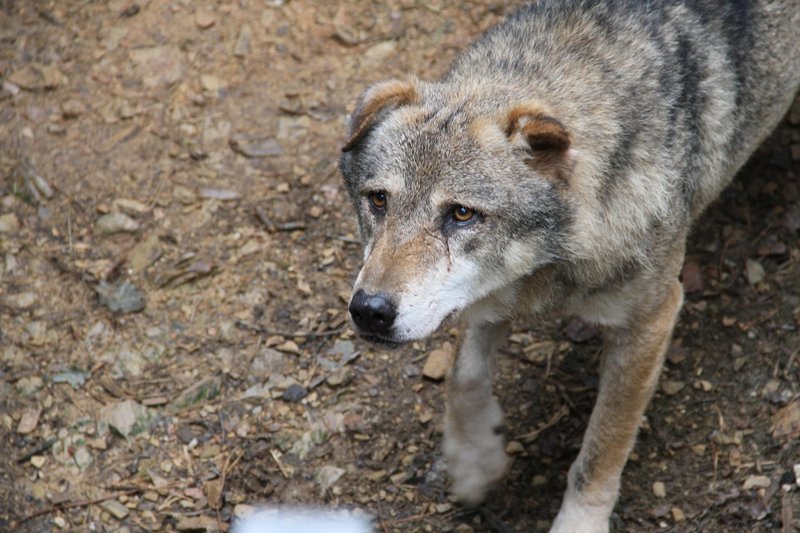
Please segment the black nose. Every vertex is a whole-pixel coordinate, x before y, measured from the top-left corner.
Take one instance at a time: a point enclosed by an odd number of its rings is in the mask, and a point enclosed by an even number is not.
[[[396,309],[388,295],[380,293],[374,295],[368,294],[364,289],[360,289],[355,292],[349,306],[349,310],[354,322],[358,327],[361,333],[374,334],[385,334],[391,329],[397,314]]]

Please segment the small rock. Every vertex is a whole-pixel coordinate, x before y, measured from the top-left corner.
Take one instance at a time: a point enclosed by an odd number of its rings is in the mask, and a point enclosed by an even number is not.
[[[761,263],[756,260],[751,259],[747,259],[746,264],[746,275],[748,282],[752,287],[764,280],[765,276],[765,272],[764,268]]]
[[[524,452],[525,450],[524,446],[520,442],[512,440],[507,443],[506,448],[506,453],[511,454],[509,455],[518,454]]]
[[[434,350],[430,353],[422,370],[422,374],[427,378],[438,381],[444,379],[454,360],[454,353],[448,342],[440,349]]]
[[[66,529],[67,525],[68,525],[66,521],[63,517],[59,516],[57,516],[53,518],[53,524],[57,527],[61,529]]]
[[[240,200],[241,196],[238,192],[230,190],[219,189],[209,188],[205,188],[200,190],[199,196],[204,199],[214,199],[224,201]]]
[[[125,232],[136,232],[139,228],[139,223],[123,213],[119,212],[113,212],[102,216],[96,221],[95,226],[96,231],[102,235],[110,235]]]
[[[110,284],[104,281],[94,288],[98,294],[99,303],[114,312],[122,314],[135,313],[143,310],[145,306],[145,301],[144,294],[134,285],[127,281]]]
[[[19,221],[17,217],[14,213],[8,213],[6,214],[0,215],[0,234],[15,234],[19,232],[20,226]]]
[[[143,271],[149,266],[159,259],[163,254],[163,250],[161,246],[159,236],[152,234],[144,240],[138,243],[131,251],[129,255],[129,267],[132,273],[138,273]]]
[[[143,215],[150,212],[150,207],[136,200],[124,198],[118,198],[113,201],[112,205],[115,211],[116,210],[129,215]]]
[[[334,485],[345,473],[346,471],[342,468],[330,465],[327,465],[320,468],[315,478],[320,490],[320,494],[323,496],[327,493],[328,489]]]
[[[40,469],[43,467],[46,462],[46,456],[39,455],[35,455],[30,458],[30,462],[35,468]]]
[[[771,431],[774,438],[786,437],[795,438],[800,438],[800,398],[779,409],[773,414],[771,419],[772,423],[772,427]]]
[[[31,63],[14,72],[8,77],[8,81],[24,89],[31,91],[36,91],[56,88],[64,79],[60,71],[54,66],[37,63]]]
[[[391,56],[395,53],[397,46],[396,40],[388,40],[376,44],[372,46],[365,51],[363,56],[365,64],[377,66],[382,64]]]
[[[111,404],[102,408],[99,415],[99,422],[103,423],[125,438],[142,432],[146,427],[150,419],[150,415],[147,409],[131,399],[116,403]]]
[[[222,502],[223,480],[219,478],[206,481],[204,485],[204,491],[210,508],[215,509],[220,509],[222,506]]]
[[[177,531],[189,531],[198,532],[215,533],[219,531],[217,520],[214,516],[181,516],[175,526]]]
[[[136,66],[136,70],[145,87],[152,88],[171,85],[177,82],[183,77],[185,68],[183,61],[183,53],[175,46],[158,46],[158,47],[135,49],[130,52],[131,59]]]
[[[243,24],[241,27],[233,49],[233,55],[237,57],[244,57],[250,52],[250,43],[252,39],[252,27],[248,24]]]
[[[664,483],[660,481],[653,482],[652,488],[654,495],[659,498],[666,498],[666,488]]]
[[[538,487],[545,486],[547,483],[547,479],[545,476],[541,475],[534,475],[532,482],[533,487]]]
[[[40,407],[24,409],[17,428],[17,432],[22,435],[25,435],[31,433],[36,429],[42,410]]]
[[[292,384],[282,393],[281,398],[286,401],[293,402],[293,403],[298,402],[307,396],[308,392],[304,387],[298,384]]]
[[[743,484],[743,489],[745,490],[767,488],[770,486],[770,478],[766,476],[762,475],[752,475],[747,478]]]
[[[684,513],[680,508],[676,507],[672,507],[671,509],[671,513],[674,521],[677,522],[682,522],[686,520],[686,517]]]
[[[327,378],[327,382],[330,386],[335,387],[346,385],[351,381],[352,377],[350,369],[347,367],[342,367],[332,372]]]
[[[208,377],[183,391],[173,402],[176,407],[181,408],[197,405],[203,403],[218,396],[220,391],[221,382],[219,378],[213,377]]]
[[[22,311],[31,309],[37,302],[36,294],[31,292],[24,292],[7,296],[3,300],[4,304],[10,308]]]
[[[200,77],[200,85],[204,90],[214,94],[218,94],[219,90],[225,87],[225,83],[219,78],[215,76],[208,74],[202,74]]]
[[[676,381],[664,381],[661,386],[662,391],[669,396],[674,396],[684,388],[685,384],[684,382]]]
[[[123,520],[125,518],[129,515],[129,509],[117,500],[107,500],[107,501],[100,503],[100,507],[107,512],[119,520]]]
[[[24,377],[17,381],[16,388],[19,394],[23,396],[31,396],[43,388],[44,383],[41,377],[37,376],[31,376],[29,377]]]
[[[297,344],[292,340],[288,340],[274,348],[279,351],[296,355],[300,355],[301,353],[299,348]]]
[[[207,9],[201,7],[196,10],[194,19],[197,26],[202,29],[207,29],[215,24],[216,20],[214,13]]]

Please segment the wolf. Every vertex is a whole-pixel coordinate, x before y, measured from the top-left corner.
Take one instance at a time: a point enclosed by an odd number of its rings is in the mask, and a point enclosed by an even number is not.
[[[349,307],[354,330],[364,339],[395,345],[428,337],[450,315],[460,315],[467,328],[447,379],[443,450],[454,496],[467,504],[479,503],[508,467],[502,437],[495,431],[504,417],[492,390],[492,356],[513,318],[556,310],[598,325],[604,336],[598,395],[579,454],[569,470],[567,488],[551,532],[608,532],[624,466],[657,381],[684,295],[679,279],[690,226],[785,115],[800,85],[800,0],[542,0],[515,11],[462,52],[442,80],[426,81],[412,77],[379,82],[367,88],[356,101],[339,165],[354,205],[364,247],[364,263],[356,279]]]

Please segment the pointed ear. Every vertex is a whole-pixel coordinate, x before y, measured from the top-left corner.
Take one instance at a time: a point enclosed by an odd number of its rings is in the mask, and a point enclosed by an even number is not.
[[[389,80],[374,85],[369,88],[358,98],[355,109],[351,117],[349,138],[342,148],[342,153],[352,150],[369,130],[377,122],[381,112],[389,108],[394,108],[414,103],[419,101],[419,95],[415,86],[411,81]]]
[[[509,111],[506,132],[510,140],[514,135],[519,134],[532,152],[540,152],[563,153],[570,147],[570,138],[567,131],[560,121],[536,108],[531,106],[518,106]]]
[[[554,178],[561,182],[566,183],[569,164],[567,153],[571,143],[569,133],[560,121],[535,106],[527,105],[514,107],[508,113],[505,131],[509,142],[523,149],[526,153],[526,162],[533,168],[546,176]]]

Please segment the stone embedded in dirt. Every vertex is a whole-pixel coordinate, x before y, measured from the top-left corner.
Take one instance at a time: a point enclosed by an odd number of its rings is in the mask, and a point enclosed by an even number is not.
[[[659,498],[666,498],[666,488],[664,483],[660,481],[653,482],[652,488],[654,495]]]
[[[111,284],[103,281],[94,288],[98,295],[98,300],[100,304],[106,307],[115,313],[126,314],[138,312],[143,310],[145,306],[145,300],[144,295],[136,286],[131,283],[126,281],[118,282]]]
[[[295,355],[301,355],[301,352],[297,343],[291,340],[288,340],[276,346],[275,349],[282,352],[289,353]]]
[[[206,91],[210,93],[217,94],[221,89],[225,87],[225,82],[218,77],[210,74],[202,74],[200,77],[200,86]]]
[[[18,380],[16,384],[16,389],[19,394],[23,396],[30,396],[41,390],[44,386],[44,382],[40,376],[30,376],[28,377],[24,377]]]
[[[136,200],[125,198],[117,198],[112,203],[113,209],[128,215],[143,215],[150,212],[150,207]]]
[[[20,226],[19,221],[17,217],[14,213],[7,213],[0,216],[0,234],[15,234],[19,232]]]
[[[661,387],[662,391],[669,396],[674,396],[679,392],[685,387],[685,383],[680,381],[674,381],[669,380],[662,382]]]
[[[3,304],[12,309],[23,311],[31,309],[37,302],[37,297],[35,293],[31,292],[23,292],[21,293],[9,295],[3,298]]]
[[[215,533],[220,532],[216,517],[206,516],[200,516],[181,516],[175,526],[177,531],[185,531],[198,532]]]
[[[35,430],[38,424],[39,418],[42,412],[42,408],[37,406],[37,407],[28,408],[23,411],[17,429],[17,433],[24,435],[31,433]]]
[[[208,377],[183,391],[173,402],[176,407],[181,408],[198,405],[219,396],[221,383],[219,378],[215,377]]]
[[[136,232],[139,228],[139,223],[127,215],[120,212],[116,211],[101,216],[95,223],[95,230],[101,235],[111,235],[126,232]]]
[[[250,45],[252,38],[253,31],[251,26],[245,22],[241,27],[234,45],[233,55],[237,57],[244,57],[250,52]]]
[[[672,507],[671,509],[671,513],[674,521],[677,522],[682,522],[686,520],[686,518],[685,514],[680,508],[676,507]]]
[[[304,387],[298,384],[292,384],[282,393],[281,398],[286,401],[293,402],[293,403],[298,402],[307,396],[308,392]]]
[[[241,194],[236,191],[223,189],[209,188],[204,188],[199,191],[199,196],[204,199],[214,199],[224,201],[240,200]]]
[[[236,136],[229,139],[229,145],[234,152],[249,158],[261,158],[278,156],[284,154],[284,149],[276,140],[271,138],[265,139],[250,139]]]
[[[31,457],[29,461],[34,468],[41,469],[44,465],[45,464],[47,459],[46,456],[40,455],[35,455]]]
[[[395,53],[397,46],[397,42],[393,40],[387,40],[373,45],[364,52],[363,59],[364,66],[369,67],[376,67],[380,66],[390,57]]]
[[[140,433],[146,429],[151,417],[149,410],[136,402],[132,400],[125,400],[117,403],[110,404],[102,408],[99,414],[98,421],[100,425],[105,425],[123,437],[129,437]]]
[[[38,63],[31,63],[15,71],[8,77],[8,81],[24,89],[31,91],[37,91],[55,88],[63,82],[63,76],[59,69],[51,65],[45,65]]]
[[[208,501],[208,504],[211,509],[220,509],[222,506],[222,500],[224,480],[220,478],[206,481],[204,485],[204,492]]]
[[[750,475],[745,481],[742,486],[744,490],[758,489],[762,488],[765,489],[769,487],[771,482],[769,477],[762,475]]]
[[[423,376],[436,381],[443,380],[453,363],[454,359],[454,355],[453,350],[449,343],[445,343],[441,349],[431,351],[422,370]]]
[[[100,503],[100,507],[107,512],[119,520],[125,519],[129,514],[129,509],[117,500],[112,499],[104,502]]]
[[[774,438],[789,437],[793,439],[800,438],[800,399],[796,399],[791,403],[779,409],[771,417],[772,424],[771,432]]]
[[[507,443],[506,448],[506,453],[512,455],[521,453],[525,451],[524,445],[517,441],[512,440]]]
[[[209,28],[215,24],[216,18],[213,12],[205,8],[199,7],[195,13],[194,19],[195,23],[199,28],[204,29]]]
[[[345,469],[331,465],[325,465],[320,468],[315,478],[320,491],[321,496],[324,496],[331,487],[346,473]]]
[[[161,246],[159,236],[155,234],[151,234],[144,240],[136,244],[130,253],[128,259],[130,271],[133,273],[138,273],[143,271],[149,266],[159,259],[163,254],[163,250]]]
[[[589,324],[586,323],[578,317],[573,317],[567,324],[565,328],[565,332],[568,338],[574,342],[581,343],[587,342],[595,337],[599,334],[598,330]]]
[[[746,269],[745,267],[747,282],[752,286],[754,286],[761,282],[765,279],[765,272],[764,268],[761,263],[756,260],[750,259],[748,258],[746,261]]]
[[[155,88],[161,86],[169,86],[179,81],[184,76],[185,66],[183,60],[183,54],[177,46],[166,45],[156,47],[135,49],[130,51],[130,57],[136,67],[136,71],[145,86],[149,88]]]
[[[80,100],[74,99],[64,100],[60,105],[62,116],[66,119],[72,119],[76,118],[82,114],[85,109],[83,104]]]
[[[330,374],[327,378],[327,382],[330,386],[334,387],[338,387],[349,384],[352,379],[352,373],[348,367],[341,367]]]
[[[86,444],[85,434],[68,434],[53,444],[52,451],[53,458],[62,465],[72,467],[76,466],[82,471],[89,467],[93,462],[93,457]]]

